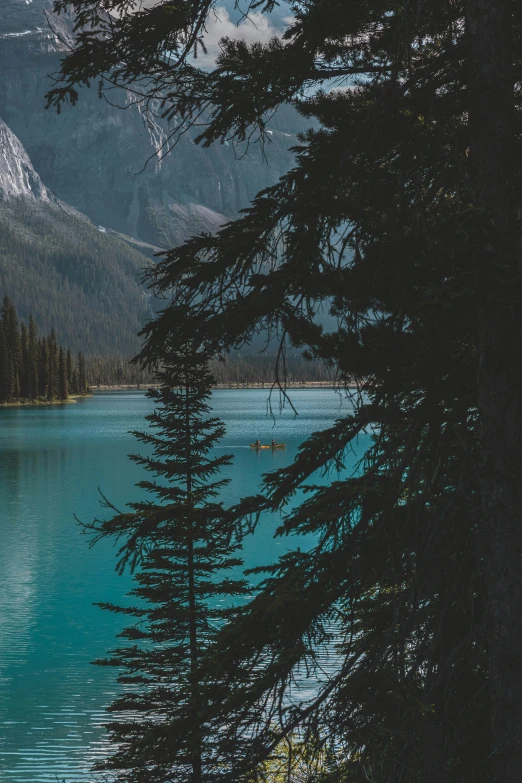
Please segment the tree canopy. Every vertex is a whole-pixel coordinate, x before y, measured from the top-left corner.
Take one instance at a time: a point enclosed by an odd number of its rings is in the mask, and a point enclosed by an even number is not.
[[[399,4],[385,0],[306,0],[289,3],[293,16],[282,36],[262,45],[224,39],[214,70],[203,71],[191,56],[204,42],[204,22],[216,7],[212,0],[169,0],[133,13],[129,0],[58,0],[55,8],[76,13],[78,40],[48,98],[53,106],[77,99],[76,85],[100,80],[100,90],[129,85],[148,111],[162,114],[172,122],[174,138],[189,123],[201,125],[200,142],[264,138],[265,117],[281,103],[293,102],[312,123],[296,151],[296,167],[254,200],[252,206],[215,236],[199,236],[168,252],[152,273],[150,283],[169,299],[161,316],[146,328],[145,362],[160,360],[166,340],[184,344],[190,338],[214,351],[237,348],[260,330],[290,344],[337,366],[339,381],[365,379],[351,414],[304,444],[293,466],[266,477],[263,497],[245,500],[236,512],[246,525],[267,509],[283,509],[282,534],[314,532],[317,544],[306,554],[297,549],[268,569],[262,589],[237,620],[223,630],[200,672],[209,689],[207,718],[221,739],[221,777],[243,781],[296,730],[343,761],[324,781],[517,781],[522,775],[522,576],[516,554],[522,545],[521,363],[517,346],[521,335],[519,247],[521,162],[519,133],[522,7],[508,0],[421,0]],[[343,456],[360,434],[375,433],[358,473],[312,489],[306,501],[286,512],[289,500],[320,470],[343,467]],[[321,644],[337,645],[337,667],[311,697],[295,690],[299,672],[319,673]],[[259,0],[246,6],[268,13],[275,3]],[[326,309],[337,325],[326,331],[319,316]],[[183,736],[183,716],[177,716],[171,736]]]

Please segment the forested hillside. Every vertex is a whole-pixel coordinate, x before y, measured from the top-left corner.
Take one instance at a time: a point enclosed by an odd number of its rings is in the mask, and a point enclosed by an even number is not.
[[[89,354],[132,356],[138,349],[139,341],[136,335],[152,313],[149,303],[149,295],[140,282],[140,276],[149,259],[120,238],[98,229],[82,216],[55,205],[24,199],[13,199],[0,203],[0,295],[10,295],[21,318],[27,320],[32,313],[41,328],[48,332],[53,326],[74,351],[83,350]]]

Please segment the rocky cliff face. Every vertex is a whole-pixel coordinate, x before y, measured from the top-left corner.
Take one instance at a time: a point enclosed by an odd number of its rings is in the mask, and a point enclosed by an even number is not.
[[[19,140],[4,122],[0,118],[0,201],[6,201],[13,198],[21,198],[49,203],[56,201],[34,169],[28,155]]]
[[[258,191],[276,181],[293,163],[288,149],[295,143],[295,132],[303,127],[297,116],[279,118],[272,126],[271,141],[265,162],[257,145],[253,145],[245,158],[231,146],[217,144],[208,149],[198,148],[190,134],[185,135],[170,155],[160,161],[157,153],[165,139],[165,129],[158,125],[147,128],[130,95],[122,91],[115,99],[121,109],[97,98],[96,89],[86,90],[75,109],[65,108],[60,115],[45,109],[44,95],[51,85],[49,75],[57,70],[64,43],[72,35],[66,18],[52,19],[58,38],[49,29],[44,12],[51,13],[52,0],[4,0],[0,26],[0,114],[25,147],[38,174],[56,196],[89,216],[95,223],[163,247],[171,246],[200,231],[213,231],[248,204]],[[144,172],[139,172],[150,157]]]

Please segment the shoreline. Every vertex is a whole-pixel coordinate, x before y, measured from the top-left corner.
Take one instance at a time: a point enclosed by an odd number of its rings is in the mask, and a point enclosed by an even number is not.
[[[86,399],[94,397],[97,393],[125,391],[136,391],[144,393],[151,388],[159,388],[160,384],[150,383],[152,384],[102,384],[90,387],[91,393],[86,395],[71,395],[65,400],[54,400],[50,401],[42,399],[34,400],[21,400],[10,402],[0,402],[0,408],[48,406],[74,404],[80,399]],[[355,390],[362,387],[353,382],[341,387],[330,381],[311,381],[301,382],[291,381],[281,388],[288,390],[311,389],[325,389],[338,390],[342,388],[350,390]],[[268,391],[280,391],[278,386],[268,382],[259,382],[257,383],[218,383],[213,385],[211,389],[224,390],[249,390],[262,389]]]
[[[106,391],[145,391],[150,388],[158,388],[159,384],[152,383],[150,384],[120,384],[114,385],[102,384],[95,386],[90,386],[93,393]],[[271,389],[278,390],[277,384],[275,387],[272,382],[258,383],[217,383],[212,386],[213,389],[264,389],[269,391]],[[291,389],[334,389],[339,388],[333,381],[310,381],[308,382],[289,382],[282,388]],[[357,388],[357,384],[348,384],[345,388]]]
[[[66,400],[45,400],[41,399],[33,400],[20,400],[9,402],[0,402],[0,409],[11,407],[31,407],[55,405],[75,404],[79,399],[86,399],[92,397],[92,393],[85,395],[70,395]]]

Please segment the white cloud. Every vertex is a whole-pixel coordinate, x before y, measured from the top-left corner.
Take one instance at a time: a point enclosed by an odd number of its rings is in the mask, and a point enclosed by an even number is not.
[[[285,28],[294,22],[294,17],[286,16],[279,20],[284,25],[283,29],[279,28],[267,14],[252,11],[237,23],[231,18],[229,11],[224,5],[220,5],[210,12],[206,25],[206,32],[204,36],[204,40],[207,53],[199,49],[196,64],[203,69],[210,69],[214,67],[216,59],[220,52],[219,41],[225,37],[236,40],[243,40],[250,44],[257,42],[266,43],[275,36],[280,36]],[[136,0],[132,11],[147,9],[157,4],[161,0]]]
[[[270,19],[264,13],[252,12],[237,24],[231,19],[228,10],[223,6],[219,6],[209,16],[206,26],[207,31],[203,38],[208,53],[198,52],[197,64],[202,68],[210,68],[214,67],[216,59],[220,52],[219,41],[225,37],[236,40],[243,40],[250,44],[257,42],[266,43],[273,37],[281,34],[281,30],[274,26]]]

